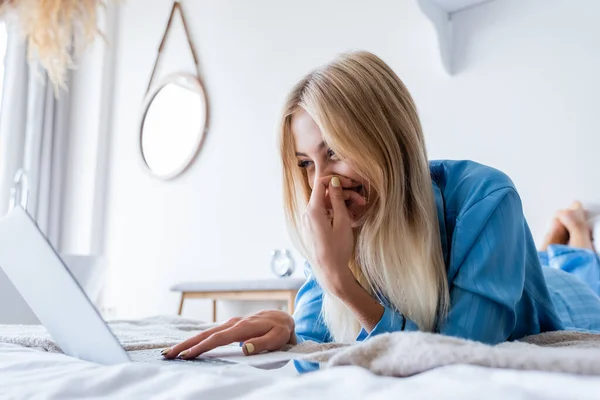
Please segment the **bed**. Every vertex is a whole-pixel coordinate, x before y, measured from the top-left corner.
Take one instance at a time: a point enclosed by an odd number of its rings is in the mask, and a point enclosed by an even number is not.
[[[336,346],[307,354],[308,358],[334,361],[334,366],[303,374],[297,372],[293,362],[275,370],[263,370],[240,364],[223,370],[209,370],[190,367],[155,364],[126,364],[114,366],[102,366],[69,357],[56,351],[51,340],[40,327],[0,326],[0,399],[38,398],[51,399],[78,398],[103,398],[126,399],[144,398],[211,399],[302,399],[306,398],[363,399],[411,398],[504,399],[600,399],[600,377],[552,372],[528,371],[460,364],[460,360],[473,364],[473,360],[462,355],[450,365],[432,368],[400,378],[386,375],[384,355],[389,359],[399,350],[392,343],[402,342],[413,348],[416,342],[409,343],[406,336],[390,335],[373,344],[385,349],[379,356],[369,358],[369,365],[342,365],[352,358],[364,360],[366,347],[355,346],[343,347]],[[189,321],[178,320],[179,333],[162,320],[153,319],[142,323],[121,321],[110,324],[126,348],[158,346],[160,341],[175,341],[178,335],[185,337],[193,333]],[[420,346],[422,353],[407,354],[405,358],[417,357],[421,359],[428,353],[437,354],[438,344],[422,342]],[[589,348],[589,366],[595,368],[600,365],[600,357],[594,365],[598,348]],[[415,340],[439,340],[437,336],[412,335]],[[528,343],[511,349],[526,353]],[[549,351],[557,354],[556,343],[550,343]],[[161,340],[148,341],[161,331]],[[470,347],[468,343],[457,342],[460,348]],[[26,341],[22,341],[24,332],[28,332]],[[443,343],[454,343],[444,338]],[[390,342],[382,347],[384,341]]]

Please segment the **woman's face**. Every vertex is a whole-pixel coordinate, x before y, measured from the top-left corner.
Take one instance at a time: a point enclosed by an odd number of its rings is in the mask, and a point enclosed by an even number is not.
[[[315,180],[326,177],[341,176],[351,179],[351,185],[344,186],[344,190],[351,190],[356,192],[366,199],[368,191],[368,183],[351,168],[346,162],[339,160],[333,152],[323,140],[321,132],[319,128],[310,115],[304,109],[300,109],[293,114],[291,122],[291,128],[294,139],[296,155],[298,163],[298,168],[306,169],[306,174],[310,188],[313,189]],[[367,209],[368,204],[360,205],[351,199],[345,201],[347,207],[353,220],[360,218]]]

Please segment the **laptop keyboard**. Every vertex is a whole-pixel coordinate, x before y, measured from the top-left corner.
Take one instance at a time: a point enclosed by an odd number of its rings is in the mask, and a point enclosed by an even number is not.
[[[217,366],[234,365],[237,363],[222,359],[210,357],[199,357],[194,359],[188,360],[179,359],[179,358],[168,360],[163,357],[160,353],[160,349],[154,349],[152,350],[147,350],[133,351],[127,352],[133,362],[147,362],[154,363],[158,362],[163,363],[176,363],[180,365],[185,364],[208,366]]]

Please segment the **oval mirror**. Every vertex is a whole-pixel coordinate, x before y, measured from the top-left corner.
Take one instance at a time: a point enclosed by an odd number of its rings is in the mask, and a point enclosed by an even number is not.
[[[184,74],[176,74],[166,78],[148,98],[142,119],[140,134],[140,149],[145,164],[154,175],[162,179],[170,179],[182,173],[193,161],[200,149],[208,129],[208,104],[202,84],[196,76]]]

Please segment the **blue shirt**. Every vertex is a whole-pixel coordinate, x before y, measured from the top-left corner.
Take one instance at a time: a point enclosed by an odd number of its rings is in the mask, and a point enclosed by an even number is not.
[[[541,332],[564,329],[565,325],[555,307],[543,272],[554,276],[561,271],[548,268],[542,269],[531,233],[524,216],[520,198],[511,179],[498,170],[470,161],[431,161],[430,169],[440,230],[444,260],[446,265],[451,304],[447,318],[439,328],[439,333],[493,344]],[[321,316],[323,292],[307,264],[307,281],[297,294],[295,316],[297,341],[311,340],[319,342],[327,342],[333,340]],[[361,341],[377,334],[402,330],[419,330],[414,322],[407,319],[384,300],[382,304],[385,310],[379,322],[370,333],[363,329],[356,339]],[[600,299],[590,313],[600,318]],[[564,286],[565,278],[561,275],[555,280]]]
[[[600,331],[600,265],[597,254],[589,249],[576,248],[564,245],[549,245],[547,250],[539,253],[539,257],[541,262],[551,296],[557,312],[565,328],[571,330]]]

